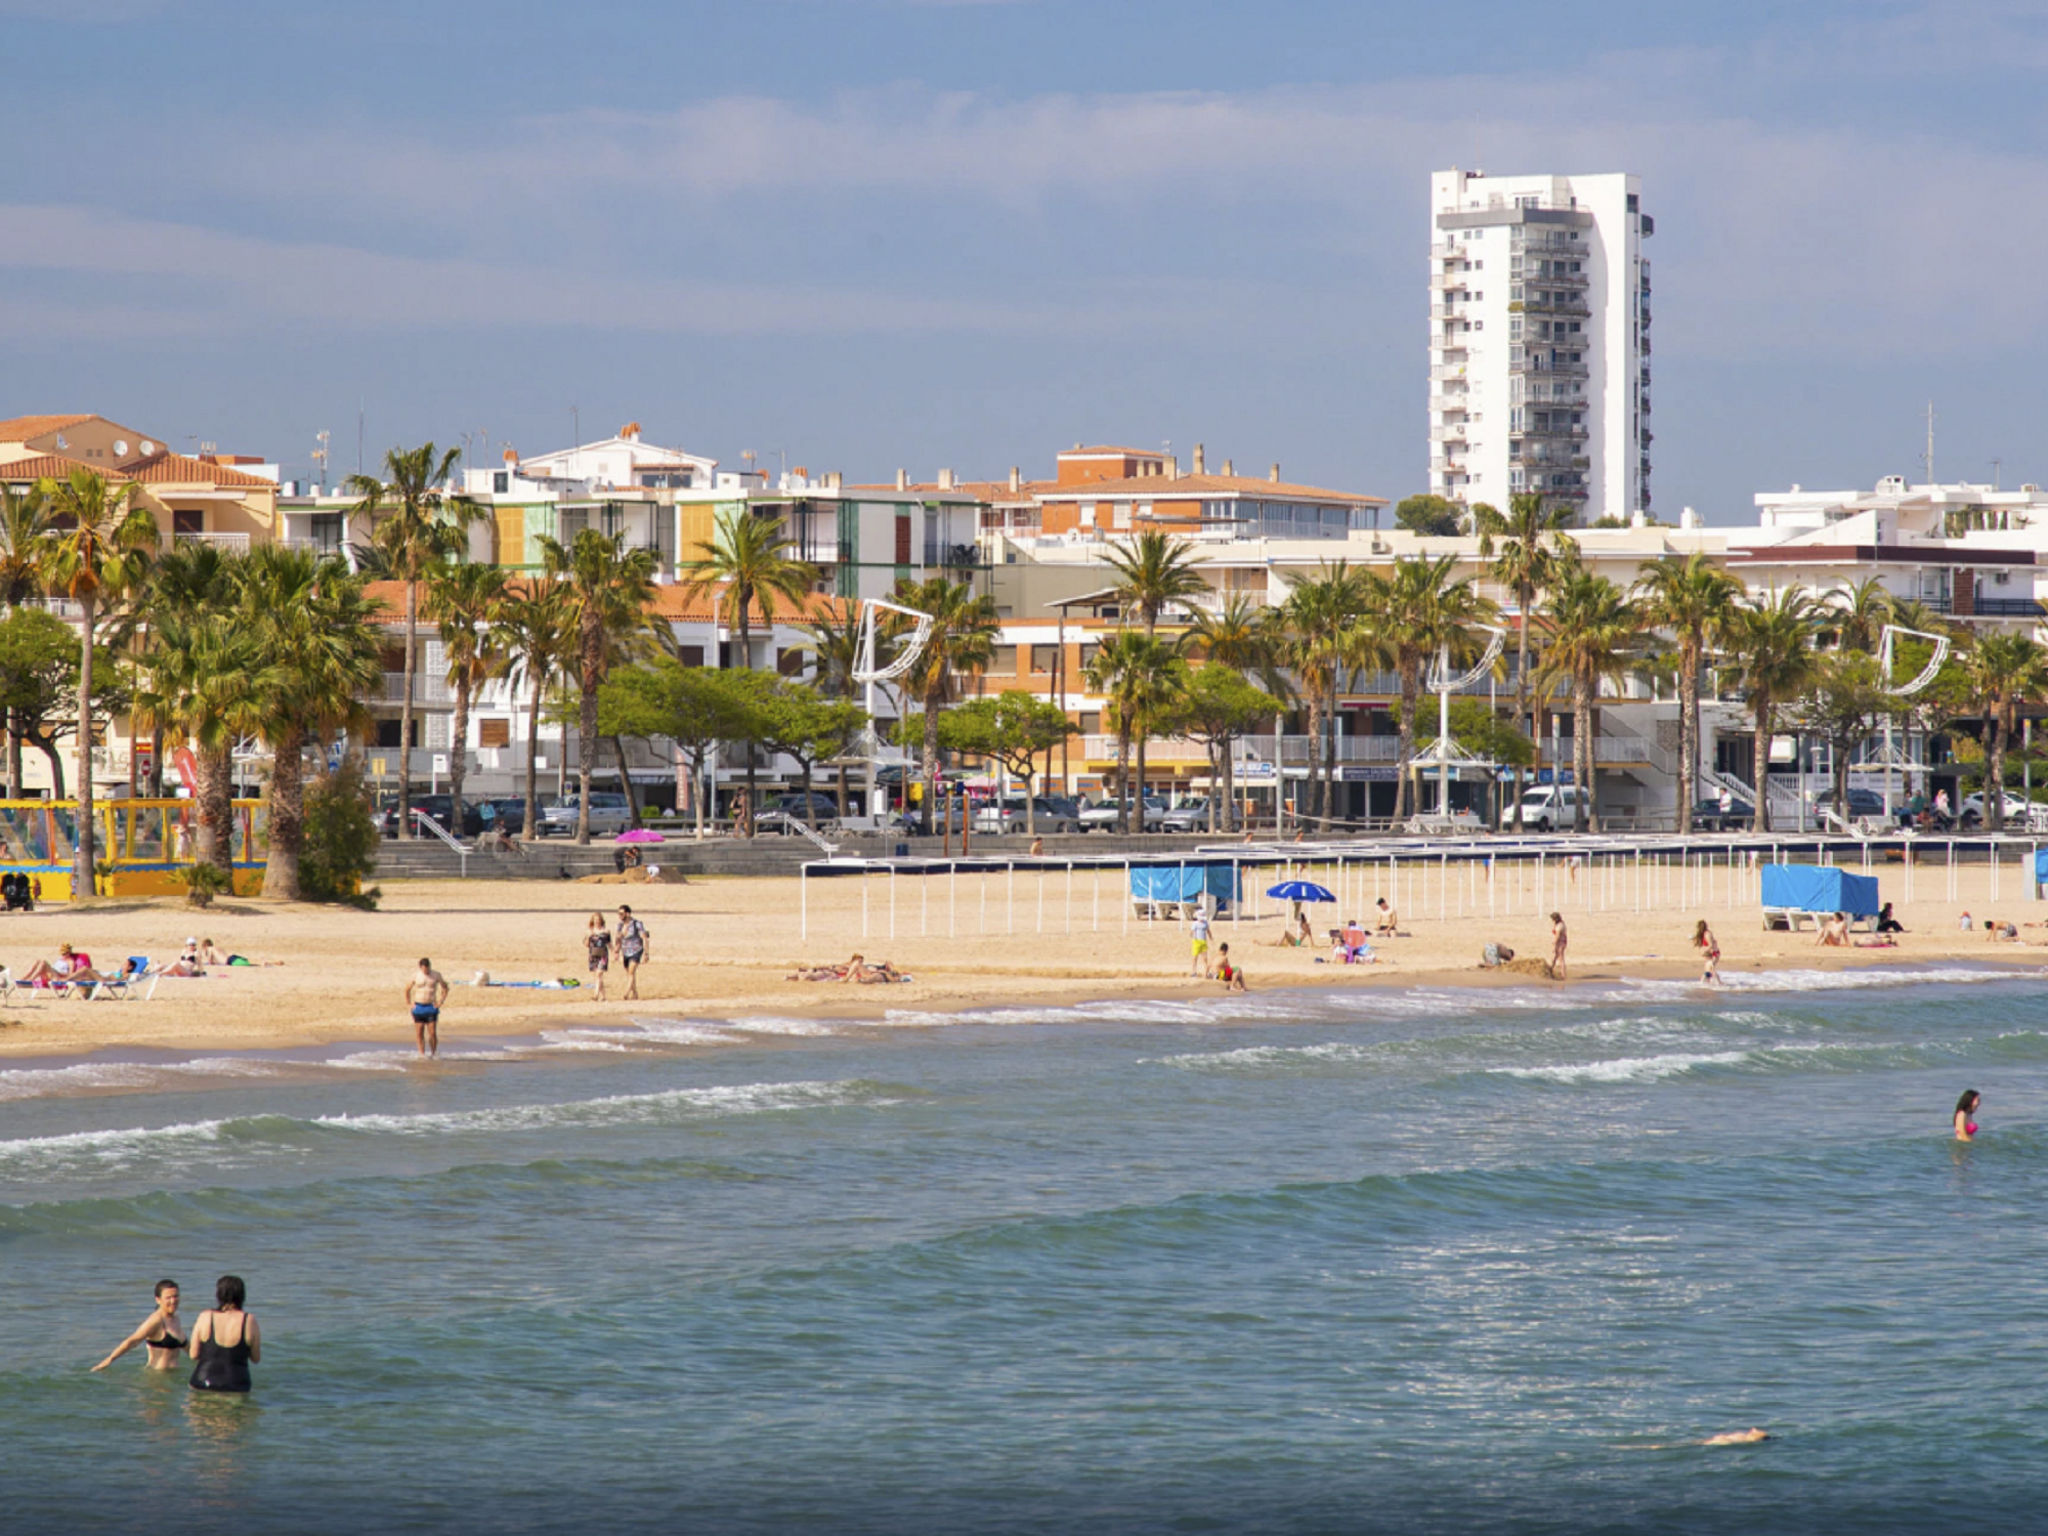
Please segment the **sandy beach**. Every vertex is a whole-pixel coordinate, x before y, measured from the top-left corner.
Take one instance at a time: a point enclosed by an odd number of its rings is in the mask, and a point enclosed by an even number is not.
[[[0,1055],[70,1055],[112,1046],[218,1050],[410,1039],[401,990],[417,957],[427,954],[456,987],[444,1013],[444,1036],[522,1034],[565,1020],[764,1015],[864,1016],[1213,993],[1218,986],[1190,976],[1186,927],[1129,916],[1108,876],[1020,873],[1012,884],[1001,873],[944,880],[839,879],[713,878],[676,885],[453,881],[392,883],[378,912],[227,901],[202,914],[173,899],[48,908],[0,921],[0,956],[15,975],[66,940],[107,968],[131,954],[169,961],[189,934],[265,963],[161,982],[151,1001],[93,1001],[18,989],[0,1016]],[[1616,896],[1612,889],[1547,891],[1542,905],[1562,904],[1571,928],[1570,983],[1697,975],[1691,925],[1704,915],[1714,926],[1729,974],[1955,961],[2031,966],[2048,964],[2048,928],[2021,928],[2025,945],[1987,943],[1982,918],[2029,922],[2036,909],[2010,865],[1995,903],[1984,867],[1945,872],[1918,871],[1918,888],[1941,899],[1905,901],[1897,868],[1880,875],[1908,930],[1895,948],[1819,949],[1813,933],[1764,932],[1754,898],[1732,904],[1725,883],[1642,893],[1643,911],[1580,910]],[[1478,968],[1479,948],[1491,938],[1527,956],[1548,955],[1547,925],[1530,886],[1496,895],[1493,916],[1474,909],[1476,886],[1454,868],[1438,892],[1432,875],[1400,892],[1403,936],[1379,944],[1380,964],[1348,967],[1316,962],[1318,952],[1276,946],[1283,919],[1269,901],[1258,918],[1217,922],[1214,936],[1248,972],[1251,987],[1556,984]],[[591,911],[611,912],[628,899],[653,938],[638,1002],[618,999],[625,977],[614,968],[609,1002],[596,1002],[583,967],[582,935]],[[912,974],[907,985],[852,986],[788,981],[796,964],[843,961],[856,950]],[[472,986],[478,971],[499,982],[573,978],[586,984],[572,991]],[[1375,887],[1357,879],[1346,896],[1365,918]],[[1319,934],[1338,919],[1327,904],[1312,910]],[[1978,926],[1960,931],[1964,910]]]

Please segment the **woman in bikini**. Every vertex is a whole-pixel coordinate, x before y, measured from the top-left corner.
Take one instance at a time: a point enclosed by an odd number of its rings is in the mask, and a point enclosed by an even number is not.
[[[159,1280],[154,1288],[155,1310],[105,1358],[89,1369],[94,1372],[102,1371],[138,1345],[145,1346],[145,1369],[167,1372],[176,1366],[179,1354],[186,1349],[188,1341],[177,1316],[180,1294],[175,1280]]]
[[[1551,963],[1553,979],[1566,980],[1566,954],[1568,946],[1568,930],[1561,912],[1553,911],[1550,915],[1553,954]]]
[[[1718,964],[1720,953],[1717,941],[1707,921],[1701,918],[1697,925],[1693,940],[1693,946],[1701,951],[1703,968],[1701,979],[1702,984],[1719,985]]]
[[[1953,1114],[1954,1138],[1959,1141],[1972,1141],[1980,1128],[1973,1118],[1981,1103],[1981,1094],[1975,1090],[1965,1090],[1959,1098]]]

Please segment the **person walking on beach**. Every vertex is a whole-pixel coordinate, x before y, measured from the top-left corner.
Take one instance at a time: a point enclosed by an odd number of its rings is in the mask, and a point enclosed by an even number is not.
[[[102,1371],[139,1344],[145,1346],[145,1369],[167,1371],[175,1367],[179,1355],[186,1349],[188,1341],[177,1317],[180,1294],[176,1281],[163,1278],[154,1287],[155,1308],[132,1333],[101,1361],[89,1369],[94,1372]]]
[[[586,942],[588,972],[596,977],[595,1001],[606,1001],[605,985],[613,943],[604,915],[600,912],[592,914],[587,925]]]
[[[1965,1142],[1972,1141],[1980,1129],[1973,1116],[1981,1104],[1981,1094],[1973,1089],[1964,1091],[1958,1100],[1953,1115],[1954,1139]]]
[[[224,1274],[216,1284],[216,1308],[202,1312],[195,1321],[190,1340],[190,1353],[196,1364],[189,1382],[195,1390],[246,1393],[251,1389],[250,1364],[260,1361],[260,1335],[257,1320],[245,1312],[246,1288],[241,1277]]]
[[[638,1000],[637,981],[638,970],[647,958],[649,934],[644,924],[634,917],[630,906],[622,904],[617,911],[619,921],[616,936],[616,946],[619,959],[627,974],[628,983],[625,1000]]]
[[[1568,930],[1561,912],[1553,911],[1550,916],[1553,951],[1551,962],[1553,979],[1566,980],[1566,955],[1568,944]]]
[[[406,986],[405,995],[415,1027],[417,1048],[420,1055],[438,1057],[438,1027],[440,1007],[448,995],[449,985],[443,976],[433,968],[431,960],[423,956],[419,961],[417,970]]]
[[[1694,946],[1701,951],[1703,968],[1701,979],[1703,984],[1719,985],[1718,964],[1720,953],[1717,941],[1707,921],[1701,918],[1697,925],[1693,941]]]
[[[1211,930],[1210,921],[1206,912],[1197,910],[1190,929],[1192,958],[1190,976],[1199,972],[1206,978],[1213,976],[1213,969],[1209,957]]]

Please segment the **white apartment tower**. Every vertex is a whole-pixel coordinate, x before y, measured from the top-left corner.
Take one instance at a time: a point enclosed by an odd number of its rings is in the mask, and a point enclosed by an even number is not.
[[[1629,175],[1487,177],[1484,172],[1452,170],[1431,175],[1430,485],[1436,493],[1465,504],[1488,502],[1505,512],[1510,494],[1532,490],[1579,508],[1582,523],[1613,515],[1625,520],[1650,507],[1650,264],[1640,252],[1654,222],[1640,210],[1640,178]]]

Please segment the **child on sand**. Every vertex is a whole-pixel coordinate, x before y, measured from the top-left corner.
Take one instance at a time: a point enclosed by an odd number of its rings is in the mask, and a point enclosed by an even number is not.
[[[1719,985],[1718,964],[1720,953],[1717,941],[1707,921],[1701,918],[1697,925],[1693,940],[1693,946],[1701,951],[1703,968],[1701,978],[1703,984]]]
[[[1568,945],[1568,929],[1560,911],[1553,911],[1550,915],[1553,954],[1551,963],[1553,979],[1566,980],[1566,953]]]
[[[1242,992],[1246,990],[1244,972],[1229,959],[1229,944],[1223,943],[1218,947],[1216,977],[1226,991]]]

